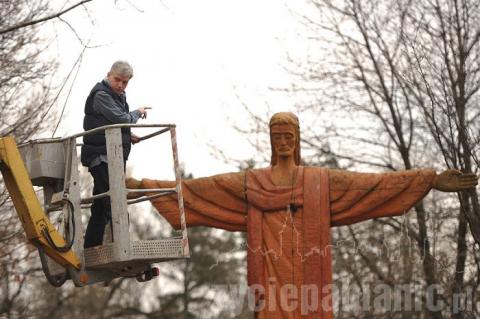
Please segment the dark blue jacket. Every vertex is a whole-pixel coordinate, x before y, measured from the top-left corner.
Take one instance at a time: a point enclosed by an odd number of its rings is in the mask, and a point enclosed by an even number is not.
[[[94,107],[94,95],[99,91],[105,92],[111,96],[115,102],[117,107],[121,109],[126,113],[129,113],[129,106],[125,99],[114,92],[105,80],[95,85],[87,98],[85,105],[85,115],[83,125],[84,131],[107,125],[116,124],[108,119],[100,113],[95,111]],[[88,167],[93,159],[101,155],[106,155],[106,144],[105,131],[103,130],[93,134],[84,135],[83,140],[83,145],[81,151],[81,161],[83,165]],[[131,132],[130,128],[122,128],[122,139],[124,162],[128,159],[131,147]]]

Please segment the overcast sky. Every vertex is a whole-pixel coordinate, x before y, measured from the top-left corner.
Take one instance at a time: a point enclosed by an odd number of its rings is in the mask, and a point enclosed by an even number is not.
[[[272,92],[269,87],[287,87],[290,82],[290,76],[284,69],[286,53],[301,50],[305,41],[298,36],[298,21],[289,11],[294,2],[286,3],[276,0],[244,0],[240,1],[220,0],[131,1],[136,7],[123,0],[97,0],[87,5],[88,11],[78,9],[64,17],[82,40],[97,48],[88,49],[83,56],[80,70],[73,86],[57,136],[64,136],[82,131],[82,123],[84,102],[92,86],[106,75],[112,62],[118,59],[128,60],[134,68],[135,75],[127,89],[127,97],[132,110],[140,106],[152,106],[147,120],[139,123],[175,123],[177,127],[180,161],[185,164],[187,171],[199,177],[236,170],[235,166],[225,164],[211,156],[208,144],[215,144],[231,157],[248,159],[253,152],[244,139],[231,128],[232,120],[241,123],[247,118],[236,93],[253,109],[260,111],[268,103],[274,111],[290,110],[296,100],[292,96]],[[163,159],[171,157],[168,144],[156,140],[134,147],[129,163],[135,177],[168,178],[172,167]],[[60,83],[73,66],[83,48],[74,33],[65,23],[58,22],[44,26],[46,32],[59,34],[51,49],[60,67],[57,77]],[[59,101],[59,110],[67,100],[65,93]]]

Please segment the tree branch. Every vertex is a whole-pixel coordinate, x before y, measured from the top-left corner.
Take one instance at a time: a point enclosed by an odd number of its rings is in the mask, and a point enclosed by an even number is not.
[[[79,2],[55,14],[49,15],[39,19],[35,20],[25,21],[16,25],[0,30],[0,35],[20,29],[26,27],[38,24],[55,18],[58,18],[68,12],[74,9],[79,6],[92,1],[93,0],[83,0]]]

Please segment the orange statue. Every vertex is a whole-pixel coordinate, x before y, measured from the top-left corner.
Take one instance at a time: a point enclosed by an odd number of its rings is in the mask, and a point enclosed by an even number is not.
[[[255,308],[256,318],[276,319],[281,318],[333,318],[331,294],[332,273],[331,264],[330,227],[346,225],[377,217],[396,216],[406,213],[416,202],[420,200],[433,188],[443,191],[456,191],[475,187],[478,178],[473,174],[464,174],[455,170],[448,170],[438,176],[433,170],[417,170],[378,174],[349,172],[318,167],[300,167],[300,136],[298,118],[292,113],[277,113],[270,120],[270,134],[272,150],[271,166],[263,169],[254,169],[243,172],[223,174],[210,177],[187,180],[182,183],[187,227],[202,225],[234,231],[247,231],[248,245],[248,284],[255,297]],[[152,200],[153,205],[176,229],[180,227],[176,194]],[[127,179],[128,188],[147,188],[174,187],[174,182],[145,179],[141,181]]]

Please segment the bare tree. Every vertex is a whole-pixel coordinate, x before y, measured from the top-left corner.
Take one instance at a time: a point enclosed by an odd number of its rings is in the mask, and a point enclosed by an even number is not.
[[[320,37],[332,40],[324,47],[330,54],[330,60],[320,64],[314,55],[308,65],[320,65],[325,69],[309,68],[302,74],[305,81],[330,82],[330,95],[342,109],[338,113],[345,115],[345,110],[358,120],[349,123],[355,131],[339,127],[341,134],[333,137],[355,141],[357,147],[363,143],[371,153],[372,162],[385,164],[388,169],[410,169],[430,165],[452,167],[468,172],[475,171],[478,126],[473,119],[478,113],[478,78],[479,74],[478,53],[480,47],[478,22],[480,11],[475,1],[377,1],[351,0],[334,2],[312,1],[319,13],[319,18],[303,17],[308,27]],[[445,286],[438,298],[452,307],[453,294],[463,292],[468,256],[470,252],[470,263],[476,261],[475,249],[467,248],[472,239],[467,236],[467,219],[474,239],[478,241],[480,214],[476,192],[459,193],[459,200],[440,207],[420,203],[415,206],[415,222],[404,225],[395,219],[377,222],[397,230],[408,229],[408,235],[416,245],[421,269],[421,277],[426,287],[440,284]],[[441,273],[433,246],[441,246],[435,237],[433,221],[441,208],[451,212],[451,218],[456,218],[458,227],[455,231],[456,253],[454,261],[448,264],[448,273]],[[358,252],[368,268],[382,281],[390,285],[400,282],[388,270],[388,266]],[[401,280],[411,282],[418,273],[407,261],[405,270],[410,269]],[[424,306],[425,313],[434,319],[449,316],[447,311],[434,311]],[[351,231],[350,239],[355,240],[356,231]],[[466,316],[457,311],[453,317]],[[474,275],[466,280],[476,280]],[[354,149],[348,146],[349,154]]]
[[[13,135],[20,144],[51,127],[56,118],[55,104],[56,100],[55,94],[57,89],[52,86],[53,79],[56,69],[56,63],[43,54],[48,48],[49,42],[39,34],[39,28],[42,23],[58,17],[89,1],[82,1],[68,8],[56,9],[51,2],[42,0],[30,1],[0,1],[0,77],[0,136]],[[2,217],[0,224],[0,316],[19,317],[27,315],[32,310],[26,288],[40,275],[40,269],[35,251],[26,241],[18,218],[3,183],[0,179],[0,213]]]
[[[297,97],[298,103],[296,107],[302,122],[302,142],[306,162],[351,169],[393,170],[432,167],[438,170],[447,167],[477,173],[479,130],[478,123],[480,28],[480,9],[477,1],[433,0],[429,1],[357,0],[312,0],[305,12],[291,11],[304,26],[304,38],[312,44],[303,61],[291,57],[287,66],[294,78],[291,87],[274,89]],[[475,301],[479,275],[478,254],[480,212],[476,191],[450,196],[435,193],[414,207],[414,213],[400,218],[381,219],[348,227],[338,228],[334,231],[335,253],[335,279],[359,290],[356,297],[368,300],[366,306],[340,299],[337,311],[339,318],[364,317],[414,318],[418,313],[427,318],[466,318],[479,316],[474,306],[458,310],[456,302],[468,295],[470,302]],[[409,308],[404,299],[391,298],[401,305],[397,308],[375,309],[372,305],[375,296],[369,284],[385,284],[393,289],[403,284],[418,285],[424,293],[430,287],[440,287],[433,295],[408,293],[421,308]],[[249,127],[242,126],[243,132],[258,131],[261,116],[250,110],[252,121]],[[433,301],[443,305],[440,310],[427,305]],[[263,140],[255,144],[264,149],[269,145]]]
[[[48,125],[48,120],[52,120],[53,112],[49,112],[51,107],[50,90],[45,80],[55,68],[54,62],[42,61],[41,56],[43,46],[35,47],[41,43],[35,28],[20,29],[0,34],[0,67],[2,71],[0,75],[0,135],[14,135],[21,143]],[[24,264],[32,262],[32,248],[26,245],[22,229],[2,181],[0,185],[1,194],[0,207],[2,218],[0,225],[0,258],[2,283],[0,287],[0,313],[9,316],[19,316],[23,314],[26,308],[26,303],[22,301],[26,278],[34,273],[35,267],[29,270]],[[0,25],[5,26],[13,24],[22,16],[28,7],[26,1],[12,2],[2,1],[0,5]]]

